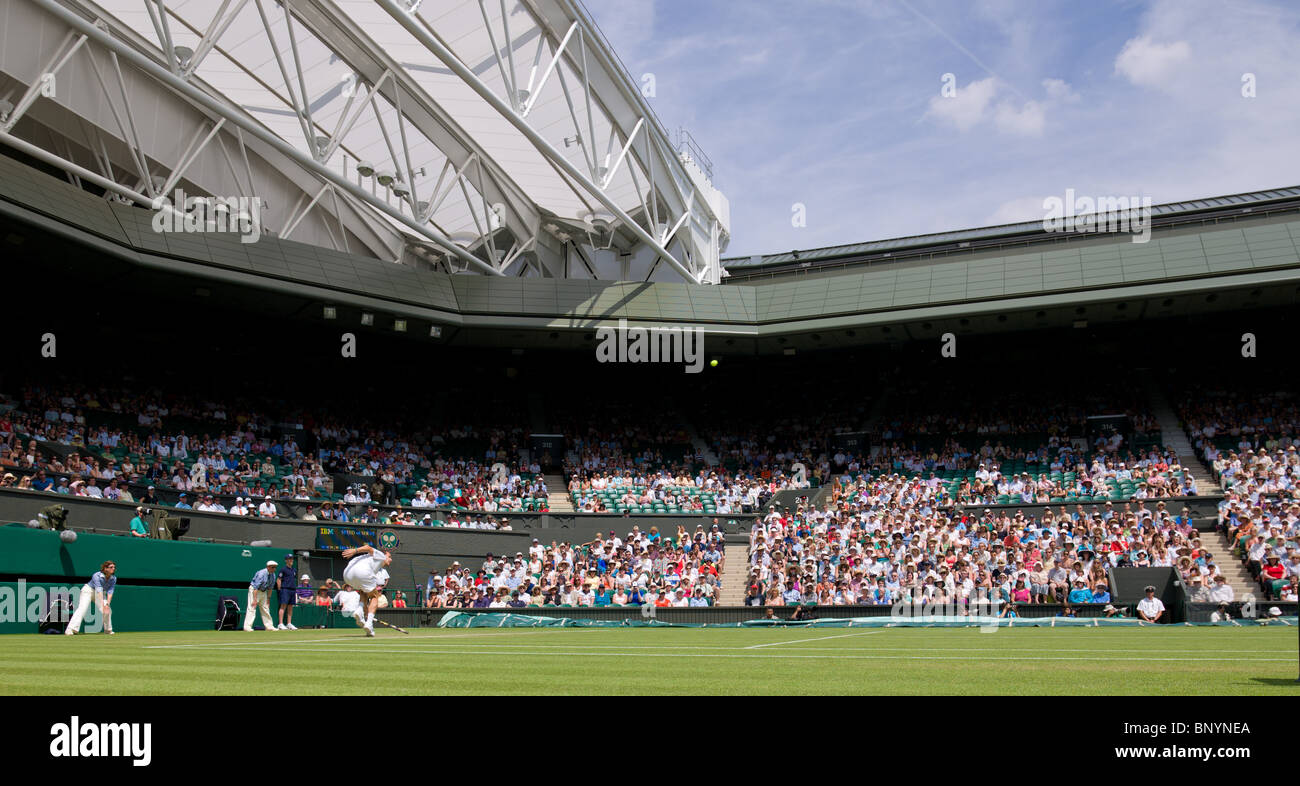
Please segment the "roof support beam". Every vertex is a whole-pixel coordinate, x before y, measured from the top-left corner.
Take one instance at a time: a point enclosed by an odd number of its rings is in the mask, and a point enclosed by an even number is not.
[[[221,117],[202,141],[198,142],[198,135],[202,130],[197,131],[195,137],[177,165],[164,184],[161,190],[163,194],[170,193],[194,159],[221,129],[225,123],[225,119]]]
[[[316,159],[320,160],[320,149],[316,141],[315,126],[312,116],[311,105],[311,98],[308,94],[298,48],[294,31],[293,19],[290,14],[287,2],[282,2],[282,10],[290,41],[293,58],[293,62],[300,90],[302,110],[305,115],[306,137],[308,148]]]
[[[692,283],[699,283],[700,277],[670,254],[657,239],[638,224],[612,199],[589,178],[583,174],[497,95],[471,70],[467,67],[444,45],[424,29],[409,12],[393,0],[376,0],[380,6],[404,27],[418,41],[437,56],[452,71],[522,133],[541,152],[588,190],[641,241],[660,254],[680,274]],[[43,4],[52,0],[37,0]]]
[[[261,0],[255,0],[259,15],[271,49],[284,83],[287,95],[303,134],[309,150],[315,150],[314,137],[306,123],[303,111],[300,106],[291,82],[268,18]]]
[[[554,53],[535,89],[531,81],[529,85],[530,97],[520,113],[520,117],[527,117],[546,83],[562,59],[565,50],[574,33],[578,28],[578,23],[574,21]]]
[[[609,166],[606,175],[601,184],[602,188],[608,188],[634,141],[637,134],[643,126],[644,122],[644,118],[639,118],[637,123],[628,137],[617,158],[611,166]]]
[[[170,31],[170,27],[166,18],[166,11],[162,0],[145,0],[146,10],[154,27],[165,57],[172,72],[177,75],[181,73],[176,57],[175,48]]]
[[[195,50],[190,62],[182,72],[182,76],[186,78],[190,77],[210,52],[229,26],[247,4],[248,0],[240,0],[234,9],[227,15],[226,10],[231,0],[222,0],[222,4],[201,39]]]
[[[349,119],[348,112],[357,98],[361,84],[353,91],[340,114],[338,123],[333,134],[331,135],[329,145],[322,157],[322,161],[328,161],[341,144],[343,139],[350,131],[365,110],[365,103],[361,104]],[[367,92],[369,97],[379,92],[387,80],[392,76],[392,72],[386,69],[374,86],[369,88]]]
[[[184,220],[184,215],[172,208],[166,200],[159,200],[124,186],[75,163],[67,160],[6,132],[0,131],[0,142],[28,155],[92,183],[144,206],[172,214],[180,220]]]
[[[116,51],[110,50],[110,58],[113,64],[123,105],[123,113],[126,118],[130,135],[128,144],[136,152],[142,180],[147,193],[152,197],[158,196],[153,185],[152,174],[149,168],[146,155],[140,142],[129,100],[127,96],[125,81]],[[94,69],[98,77],[98,68]]]
[[[288,223],[281,231],[280,236],[287,239],[306,215],[331,188],[330,184],[326,183],[321,188],[305,207],[299,213],[296,207]]]
[[[68,48],[69,44],[75,35],[75,31],[70,30],[54,56],[37,74],[13,110],[3,120],[2,130],[6,132],[11,130],[46,88],[45,75],[55,75],[72,55],[76,53],[87,40],[87,35],[82,35]]]
[[[333,0],[293,0],[293,12],[297,20],[323,41],[344,40],[356,47],[359,53],[345,60],[361,80],[377,83],[385,69],[392,72],[391,83],[385,88],[375,88],[389,103],[395,103],[396,89],[403,90],[402,105],[411,129],[417,130],[452,162],[452,167],[463,167],[470,154],[477,153],[484,169],[490,176],[486,184],[489,191],[486,195],[491,203],[505,205],[504,220],[516,237],[525,236],[538,226],[540,218],[538,206],[501,165],[492,159],[473,137],[464,130],[452,115],[439,105],[423,86],[402,64],[371,38],[371,32],[358,26]],[[429,200],[427,188],[422,188],[421,201]]]
[[[483,0],[478,0],[478,4],[496,64],[501,75],[503,85],[512,95],[511,104],[517,108],[517,92],[514,85],[513,58],[511,50],[511,43],[507,38],[506,43],[507,53],[510,58],[510,65],[509,70],[502,59],[499,48],[496,43],[496,38],[489,21]]]
[[[54,0],[30,0],[49,14],[90,38],[137,68],[191,101],[247,132],[317,177],[333,183],[337,188],[360,198],[363,202],[445,249],[462,261],[492,275],[501,275],[499,271],[461,248],[440,232],[421,224],[355,185],[339,174],[291,145],[244,114],[233,111],[231,107],[180,78],[155,62]]]

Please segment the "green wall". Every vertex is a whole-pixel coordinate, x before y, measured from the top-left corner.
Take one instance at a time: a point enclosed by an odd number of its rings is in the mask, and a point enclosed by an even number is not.
[[[88,580],[105,560],[113,560],[117,565],[119,583],[140,579],[214,583],[249,582],[254,574],[270,559],[283,564],[286,549],[157,540],[123,536],[80,533],[74,543],[62,543],[57,532],[18,526],[0,526],[0,575],[23,576],[66,577],[80,584]]]

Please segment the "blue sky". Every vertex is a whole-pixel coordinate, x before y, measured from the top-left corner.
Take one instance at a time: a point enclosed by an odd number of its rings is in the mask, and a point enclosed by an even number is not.
[[[714,163],[714,182],[731,200],[732,238],[726,257],[778,252],[1041,218],[1049,196],[1148,196],[1157,203],[1300,184],[1300,4],[1289,0],[1101,0],[1086,3],[1059,0],[583,0],[634,78],[654,73],[655,95],[649,101],[667,128],[686,127]],[[791,226],[793,204],[806,206],[806,227]],[[953,74],[956,96],[941,96],[943,74]],[[1255,97],[1243,97],[1243,75],[1253,74]]]

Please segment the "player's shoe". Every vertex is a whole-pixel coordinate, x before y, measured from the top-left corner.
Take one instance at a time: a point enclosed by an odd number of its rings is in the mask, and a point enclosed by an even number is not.
[[[289,629],[285,626],[284,622],[277,625],[276,629],[281,631]]]
[[[65,631],[65,635],[72,636],[70,635],[75,635],[76,631],[69,629]]]
[[[287,630],[293,631],[297,631],[298,629],[297,627],[289,623],[286,627]]]
[[[366,625],[364,628],[366,632],[367,637],[375,637],[376,634],[373,625]]]
[[[244,627],[242,630],[246,632],[254,632],[254,629],[251,627]]]

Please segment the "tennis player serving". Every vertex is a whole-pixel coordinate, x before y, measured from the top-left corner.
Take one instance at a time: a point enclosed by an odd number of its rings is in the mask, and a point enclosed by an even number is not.
[[[367,545],[352,549],[347,549],[342,552],[343,558],[350,560],[344,571],[344,579],[360,594],[362,609],[365,615],[363,627],[370,638],[374,636],[374,616],[376,609],[380,607],[383,586],[387,584],[389,576],[385,568],[391,564],[392,556]]]

